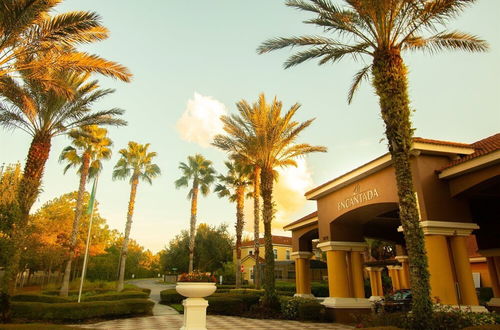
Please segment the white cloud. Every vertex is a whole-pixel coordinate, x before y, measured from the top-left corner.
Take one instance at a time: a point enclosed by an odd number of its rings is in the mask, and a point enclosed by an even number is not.
[[[215,135],[223,132],[223,125],[219,117],[228,113],[224,104],[210,96],[204,96],[195,92],[193,98],[188,100],[186,108],[180,119],[177,122],[176,127],[181,136],[181,138],[187,141],[196,143],[204,147],[209,147],[212,140]]]

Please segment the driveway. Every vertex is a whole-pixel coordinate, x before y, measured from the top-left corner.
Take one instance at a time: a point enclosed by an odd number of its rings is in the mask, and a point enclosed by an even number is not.
[[[153,278],[149,279],[140,279],[127,281],[127,283],[133,284],[143,288],[151,289],[150,300],[154,301],[155,305],[153,308],[153,316],[168,315],[178,315],[179,313],[174,309],[169,306],[164,305],[160,304],[160,291],[168,289],[175,289],[175,284],[167,285],[158,283],[159,279]]]

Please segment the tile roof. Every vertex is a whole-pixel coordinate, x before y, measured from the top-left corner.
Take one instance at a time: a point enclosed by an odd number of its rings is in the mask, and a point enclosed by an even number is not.
[[[469,235],[466,241],[469,258],[479,257],[483,257],[476,251],[478,251],[478,247],[476,237],[475,235]]]
[[[470,144],[455,142],[438,140],[428,139],[423,138],[419,137],[414,137],[412,141],[417,142],[431,144],[447,146],[464,147],[471,147],[471,145]]]
[[[312,218],[317,217],[317,211],[315,211],[299,219],[288,224],[283,227],[286,227],[291,226],[302,222],[303,221],[308,220]]]
[[[273,235],[272,238],[272,243],[275,244],[288,245],[292,246],[292,238],[290,237]],[[251,241],[246,241],[242,242],[242,247],[253,246],[254,244],[254,240],[249,240]],[[265,243],[264,238],[260,238],[259,242],[262,247]]]
[[[495,151],[500,150],[500,133],[496,134],[491,136],[470,144],[470,148],[471,147],[475,149],[474,153],[461,157],[451,162],[442,168],[438,172],[444,171],[443,170],[470,160],[490,153]]]

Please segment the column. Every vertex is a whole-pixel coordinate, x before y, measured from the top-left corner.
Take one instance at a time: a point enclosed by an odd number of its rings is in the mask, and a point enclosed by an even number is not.
[[[401,264],[402,269],[401,269],[399,274],[400,276],[400,281],[401,289],[409,289],[410,287],[410,282],[408,256],[395,256],[396,260],[398,260]]]
[[[490,276],[493,292],[493,296],[487,304],[489,306],[495,308],[495,310],[500,309],[500,258],[489,254],[483,253],[484,251],[479,252],[484,255],[488,255],[487,260],[488,271]]]
[[[365,298],[364,282],[363,273],[363,262],[362,255],[360,251],[350,251],[351,263],[352,285],[354,297],[357,298]]]
[[[446,237],[442,235],[425,235],[425,243],[428,259],[430,276],[431,294],[432,298],[437,298],[441,304],[457,305],[458,303],[455,285],[455,280],[453,276],[451,261]]]
[[[364,242],[329,241],[320,243],[316,246],[326,253],[328,273],[329,297],[324,300],[323,304],[328,308],[333,309],[334,316],[337,320],[341,320],[345,317],[349,319],[353,309],[366,312],[371,309],[371,304],[369,300],[364,297],[363,274],[363,262],[362,253],[368,245]]]
[[[383,270],[383,267],[366,267],[365,269],[367,270],[369,275],[372,294],[371,295],[370,300],[378,300],[382,298],[384,294],[383,293],[382,278],[381,274]]]
[[[327,251],[328,278],[329,286],[330,297],[341,297],[345,298],[350,297],[349,282],[348,274],[347,270],[346,251]]]
[[[310,259],[313,255],[312,252],[306,251],[298,251],[296,252],[292,252],[291,256],[295,259],[296,283],[296,292],[295,296],[306,297],[314,297],[311,293],[310,265]]]
[[[388,272],[391,279],[393,290],[393,291],[400,290],[401,288],[399,277],[399,266],[387,266]]]
[[[473,280],[467,247],[466,236],[455,236],[450,238],[450,245],[452,249],[456,275],[459,286],[461,304],[475,306],[479,305]]]

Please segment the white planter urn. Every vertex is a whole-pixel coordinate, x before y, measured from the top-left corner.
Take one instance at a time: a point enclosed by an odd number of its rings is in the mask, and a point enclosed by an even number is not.
[[[187,299],[183,300],[184,314],[184,320],[182,330],[206,330],[206,309],[208,306],[208,302],[203,298],[212,294],[216,291],[216,286],[214,282],[178,282],[176,286],[176,291]]]

